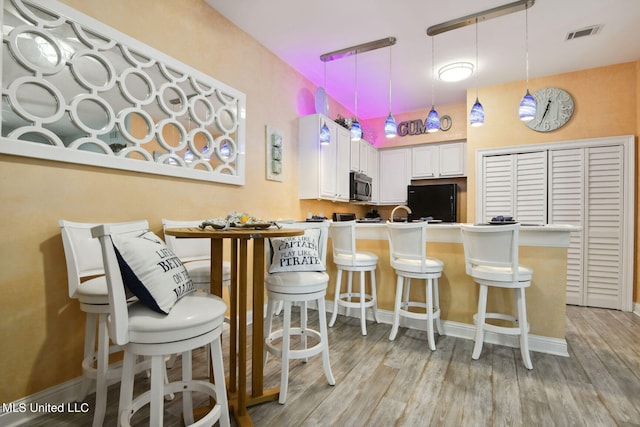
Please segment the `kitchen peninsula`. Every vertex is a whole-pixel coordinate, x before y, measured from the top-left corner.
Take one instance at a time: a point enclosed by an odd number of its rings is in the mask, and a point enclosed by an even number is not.
[[[534,270],[532,286],[527,289],[527,309],[530,326],[530,345],[532,350],[554,354],[568,356],[565,338],[566,322],[566,286],[567,252],[571,233],[579,231],[579,227],[567,225],[522,225],[520,232],[520,263]],[[439,287],[441,314],[446,334],[473,339],[473,316],[477,309],[477,299],[478,287],[465,272],[464,250],[458,224],[452,223],[429,224],[427,231],[427,254],[444,261],[444,270],[439,282]],[[394,299],[396,278],[394,270],[390,267],[388,240],[385,223],[356,225],[357,249],[375,252],[379,257],[377,277],[378,306],[384,322],[386,313],[390,322]],[[492,290],[489,295],[489,311],[494,303],[503,306],[513,306],[511,293]],[[424,299],[424,285],[417,281],[411,289]],[[328,270],[335,279],[335,267],[328,257]],[[425,329],[425,325],[411,324],[414,328]],[[333,280],[328,291],[333,292],[334,284]],[[486,339],[491,343],[491,336]]]

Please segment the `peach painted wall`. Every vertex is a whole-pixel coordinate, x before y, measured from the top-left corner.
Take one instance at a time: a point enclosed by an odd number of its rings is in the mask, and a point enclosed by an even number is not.
[[[147,0],[113,0],[109,1],[63,0],[70,6],[247,94],[247,166],[246,185],[241,187],[5,155],[0,155],[0,203],[3,207],[3,219],[0,223],[0,266],[1,312],[3,317],[0,327],[0,402],[10,402],[80,376],[85,316],[76,302],[68,298],[66,268],[58,224],[59,219],[93,222],[121,221],[146,218],[155,232],[161,233],[161,218],[194,219],[222,216],[233,210],[245,211],[264,219],[303,218],[310,209],[298,200],[297,135],[297,117],[314,112],[315,86],[220,15],[202,0],[163,1]],[[284,135],[284,182],[266,181],[265,176],[265,125],[279,129]],[[332,114],[349,115],[344,108],[331,102]],[[319,208],[331,214],[331,205]]]

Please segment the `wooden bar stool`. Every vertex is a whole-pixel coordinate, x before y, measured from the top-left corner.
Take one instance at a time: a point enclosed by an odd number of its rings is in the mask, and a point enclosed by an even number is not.
[[[526,369],[532,369],[532,364],[529,353],[528,336],[529,327],[526,310],[525,289],[531,285],[532,275],[532,270],[519,264],[519,224],[505,225],[473,225],[461,224],[461,231],[464,245],[466,272],[480,287],[478,306],[478,311],[473,318],[476,328],[475,342],[472,358],[477,360],[480,356],[484,339],[485,331],[510,335],[518,335],[520,339],[520,351]],[[486,312],[488,292],[490,287],[513,289],[516,315],[500,313],[490,313]],[[487,319],[495,319],[514,323],[513,327],[500,326],[487,323]]]

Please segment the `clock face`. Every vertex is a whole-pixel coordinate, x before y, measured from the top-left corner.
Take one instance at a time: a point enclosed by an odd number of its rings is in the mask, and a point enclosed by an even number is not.
[[[573,115],[574,109],[574,102],[572,96],[567,92],[559,88],[550,87],[539,89],[532,94],[536,101],[536,115],[534,119],[524,123],[530,128],[539,132],[549,132],[558,129],[567,123]]]

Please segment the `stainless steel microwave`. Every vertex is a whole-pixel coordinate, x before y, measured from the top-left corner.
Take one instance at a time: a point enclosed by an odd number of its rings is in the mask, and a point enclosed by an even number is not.
[[[372,194],[372,178],[362,173],[356,172],[350,172],[350,200],[359,201],[370,201]]]

